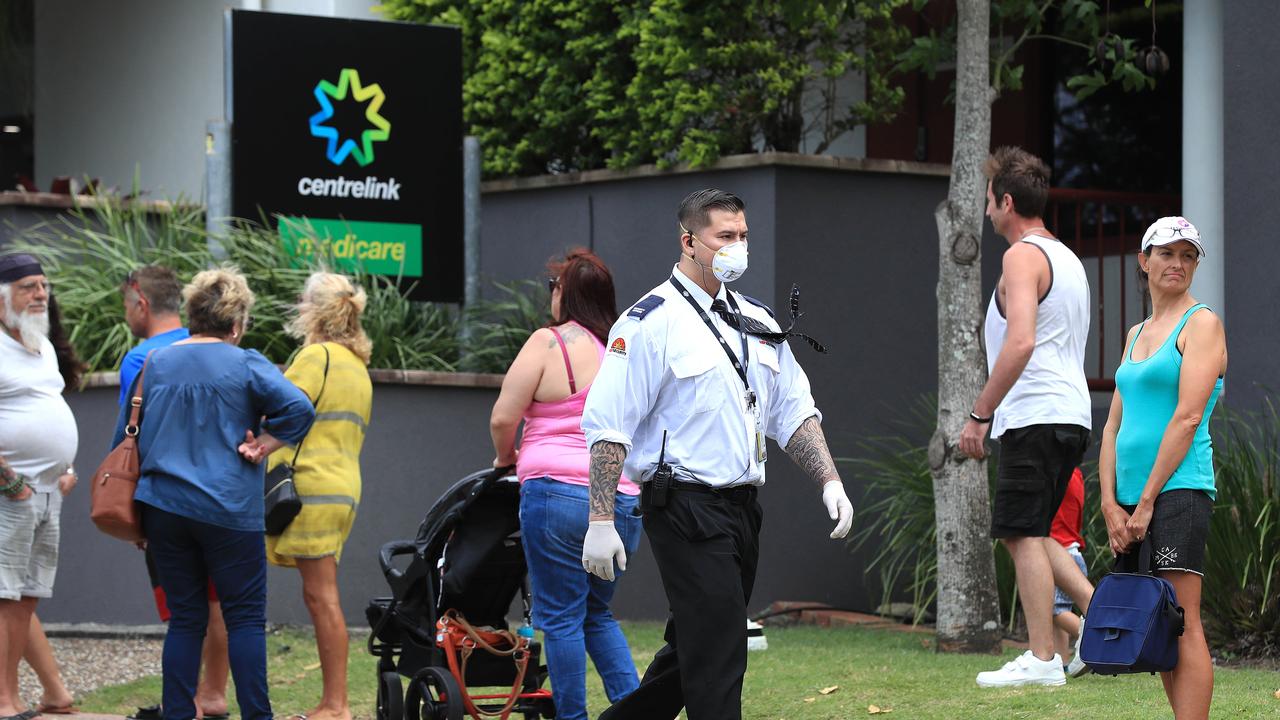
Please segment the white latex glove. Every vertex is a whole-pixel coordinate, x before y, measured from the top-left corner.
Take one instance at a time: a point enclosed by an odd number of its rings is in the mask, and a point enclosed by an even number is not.
[[[853,514],[853,507],[848,499],[841,481],[827,481],[823,486],[822,499],[830,518],[837,521],[836,526],[829,536],[833,539],[844,538],[851,529]]]
[[[607,521],[590,521],[584,543],[582,561],[585,570],[605,580],[615,581],[614,562],[616,559],[619,570],[625,571],[627,558],[623,543],[614,526],[613,520]]]

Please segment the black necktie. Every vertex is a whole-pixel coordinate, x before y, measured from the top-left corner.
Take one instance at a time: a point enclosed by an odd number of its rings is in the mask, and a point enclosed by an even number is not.
[[[787,329],[779,332],[771,330],[766,324],[753,318],[745,316],[729,308],[723,300],[717,299],[713,301],[711,309],[733,329],[775,344],[786,341],[790,337],[795,337],[803,340],[819,353],[827,353],[825,346],[806,334],[791,331],[801,314],[799,310],[799,288],[793,285],[791,297],[791,323]]]

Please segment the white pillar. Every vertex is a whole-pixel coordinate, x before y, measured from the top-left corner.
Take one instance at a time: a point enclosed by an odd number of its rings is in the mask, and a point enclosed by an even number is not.
[[[1224,235],[1224,198],[1223,11],[1224,0],[1196,0],[1184,3],[1182,120],[1182,214],[1197,227],[1204,239],[1206,254],[1197,271],[1192,290],[1197,299],[1207,304],[1225,320],[1225,291],[1224,274],[1227,245]]]

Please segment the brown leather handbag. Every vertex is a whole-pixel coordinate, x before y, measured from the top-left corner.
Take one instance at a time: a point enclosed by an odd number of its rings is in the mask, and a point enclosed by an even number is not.
[[[143,382],[149,357],[139,374],[130,402],[130,415],[124,431],[124,438],[108,455],[96,470],[91,487],[91,504],[90,517],[98,529],[111,536],[130,542],[135,542],[143,539],[141,516],[134,497],[140,474],[140,462],[137,443],[140,426],[140,416],[142,405]]]

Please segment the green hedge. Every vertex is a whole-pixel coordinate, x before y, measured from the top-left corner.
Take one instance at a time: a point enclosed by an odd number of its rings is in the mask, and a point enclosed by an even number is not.
[[[379,8],[387,17],[410,22],[456,24],[464,36],[464,120],[485,149],[484,170],[488,176],[528,175],[651,163],[710,163],[721,155],[766,150],[820,153],[840,135],[861,124],[890,118],[902,103],[903,91],[884,75],[910,40],[910,31],[890,18],[894,9],[908,5],[908,0],[766,0],[386,0]],[[836,80],[855,70],[867,78],[865,101],[844,104],[834,93]],[[806,121],[815,140],[805,145]]]

